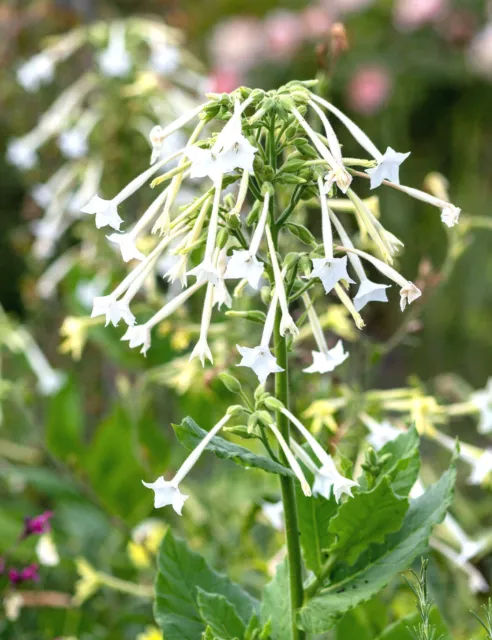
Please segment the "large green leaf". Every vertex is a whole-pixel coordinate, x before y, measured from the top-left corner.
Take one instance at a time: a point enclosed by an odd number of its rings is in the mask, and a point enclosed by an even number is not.
[[[198,589],[212,594],[221,595],[233,606],[242,622],[246,624],[258,608],[258,602],[239,586],[231,582],[227,577],[216,572],[210,568],[203,557],[189,549],[183,541],[175,539],[169,529],[163,539],[158,558],[158,573],[156,583],[155,618],[166,640],[197,640],[206,628],[199,610]]]
[[[392,487],[396,494],[407,496],[417,479],[420,469],[419,447],[420,441],[416,428],[412,427],[407,432],[402,434],[395,439],[389,442],[378,452],[380,456],[387,454],[391,455],[383,465],[381,475],[389,475],[392,479]]]
[[[197,586],[197,601],[200,614],[203,621],[209,626],[213,633],[223,640],[233,640],[236,638],[243,639],[245,631],[245,624],[240,618],[234,605],[229,602],[226,597],[213,593],[209,593]]]
[[[220,458],[231,460],[240,465],[246,467],[253,467],[261,469],[268,472],[286,476],[292,476],[293,472],[288,468],[268,458],[255,454],[248,449],[239,445],[232,443],[225,439],[219,436],[214,436],[206,448]],[[193,450],[208,433],[197,425],[192,418],[186,417],[180,425],[172,425],[178,439],[183,446],[189,450]]]
[[[335,567],[332,577],[332,582],[323,588],[299,613],[299,623],[302,628],[311,633],[324,633],[334,626],[343,614],[375,595],[388,584],[395,574],[406,569],[415,557],[424,553],[433,527],[442,521],[452,501],[455,476],[454,465],[441,478],[435,485],[431,486],[425,494],[410,503],[410,507],[399,531],[389,535],[383,545],[372,545],[359,559],[354,566],[343,564]]]
[[[328,500],[321,496],[315,497],[306,497],[299,486],[296,486],[296,497],[299,519],[300,540],[306,567],[318,576],[327,558],[327,551],[333,541],[333,535],[329,531],[328,526],[332,517],[337,513],[338,506],[333,496]]]
[[[292,619],[289,575],[287,559],[285,559],[278,565],[276,573],[273,579],[265,588],[263,594],[263,599],[261,605],[261,620],[264,625],[270,620],[271,629],[270,632],[272,640],[292,640],[294,636],[292,632]]]
[[[335,539],[329,550],[350,565],[354,563],[358,557],[371,543],[383,543],[386,535],[399,530],[404,517],[409,505],[407,498],[397,496],[392,489],[389,476],[385,476],[370,492],[359,492],[342,504],[337,513],[330,521],[328,527],[329,531]]]

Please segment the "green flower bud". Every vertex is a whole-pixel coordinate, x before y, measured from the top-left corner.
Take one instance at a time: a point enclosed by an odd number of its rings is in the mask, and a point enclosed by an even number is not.
[[[235,215],[229,215],[227,219],[227,224],[229,229],[234,230],[239,229],[241,226],[241,221],[239,217]]]
[[[287,222],[285,225],[289,230],[294,235],[298,238],[305,244],[310,245],[314,247],[317,246],[317,242],[315,238],[311,232],[304,226],[297,223]]]
[[[240,382],[233,376],[226,372],[222,372],[218,375],[220,379],[226,388],[230,391],[234,393],[239,393],[242,389]]]
[[[289,252],[285,257],[283,261],[282,267],[286,267],[289,269],[291,268],[298,262],[299,258],[299,254],[295,252]]]
[[[251,226],[253,224],[258,221],[259,214],[261,210],[262,206],[262,202],[256,200],[246,219],[246,224],[247,226]]]
[[[271,196],[272,196],[276,193],[272,184],[268,182],[264,182],[261,189],[261,193],[264,197],[267,193]]]
[[[239,405],[232,405],[226,410],[227,415],[234,415],[243,414],[245,411],[243,406]]]
[[[273,411],[279,411],[285,408],[284,404],[278,399],[270,395],[264,401],[265,406],[269,409]]]
[[[267,306],[270,304],[271,300],[271,288],[267,286],[263,286],[265,287],[262,287],[260,293],[260,297],[263,303]]]
[[[254,394],[254,398],[255,402],[257,402],[259,397],[261,397],[261,395],[265,393],[265,388],[264,384],[260,384],[255,390]]]
[[[234,207],[235,203],[235,197],[232,193],[228,193],[223,199],[223,203],[226,208],[231,209]]]
[[[311,273],[311,269],[312,265],[311,260],[307,255],[303,255],[300,259],[298,268],[302,275],[308,275]]]
[[[223,249],[226,245],[229,239],[229,230],[226,228],[221,228],[218,233],[217,236],[216,245],[219,249]]]
[[[240,311],[228,310],[225,315],[228,317],[232,317],[244,319],[264,325],[266,318],[266,314],[260,310]]]
[[[268,411],[261,410],[256,412],[259,421],[266,426],[268,426],[274,422],[274,421],[271,415]]]

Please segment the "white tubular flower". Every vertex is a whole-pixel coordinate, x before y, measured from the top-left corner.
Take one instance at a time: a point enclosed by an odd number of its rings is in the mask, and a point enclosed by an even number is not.
[[[34,92],[38,90],[41,85],[50,83],[53,79],[55,70],[53,61],[47,53],[41,52],[31,58],[19,67],[16,73],[18,83],[28,92]]]
[[[49,299],[55,292],[58,285],[78,262],[77,254],[67,251],[50,264],[49,266],[40,277],[36,284],[36,291],[41,299]]]
[[[30,142],[27,137],[21,138],[13,138],[8,142],[6,156],[9,163],[23,170],[28,170],[33,168],[38,162],[37,149],[37,145],[30,144]]]
[[[379,301],[380,302],[387,302],[386,289],[390,286],[372,282],[368,279],[364,270],[359,256],[354,253],[349,252],[348,257],[360,281],[360,286],[353,300],[355,308],[357,312],[361,311],[369,302]],[[353,249],[354,246],[344,228],[333,211],[329,209],[330,218],[333,223],[344,246]]]
[[[72,128],[61,133],[58,139],[58,144],[63,155],[70,159],[78,159],[85,156],[88,151],[88,138],[90,134],[100,117],[95,111],[87,111],[80,119],[78,123]]]
[[[182,510],[184,503],[189,496],[181,493],[179,485],[189,473],[207,447],[209,443],[229,420],[231,416],[226,414],[207,434],[186,459],[171,481],[165,481],[161,475],[154,483],[147,483],[143,481],[143,485],[154,491],[154,504],[155,508],[160,508],[171,504],[173,508],[178,515],[182,515]]]
[[[452,515],[448,513],[446,516],[443,524],[460,546],[459,557],[460,561],[466,562],[480,554],[488,547],[490,536],[484,536],[478,540],[474,540],[469,537]]]
[[[398,153],[389,146],[386,151],[379,161],[377,167],[366,169],[366,173],[370,176],[370,181],[371,189],[379,187],[385,179],[395,184],[399,184],[399,169],[404,160],[409,157],[410,153]]]
[[[117,207],[128,198],[132,195],[167,162],[181,154],[183,151],[179,151],[157,163],[136,177],[113,198],[110,200],[103,199],[96,194],[92,198],[81,210],[84,213],[95,214],[96,227],[100,228],[108,225],[118,231],[123,220],[118,214]]]
[[[52,368],[44,354],[29,333],[20,327],[17,332],[22,341],[23,351],[31,369],[37,378],[38,389],[42,395],[47,396],[55,395],[64,385],[66,381],[66,375],[62,372]]]
[[[344,280],[350,283],[354,282],[347,273],[347,255],[340,258],[334,258],[333,253],[333,239],[326,197],[323,192],[323,186],[322,179],[318,177],[318,185],[320,196],[322,219],[322,235],[325,254],[325,258],[313,258],[313,270],[308,278],[319,278],[323,285],[326,294],[330,293],[333,288],[340,280]]]
[[[196,277],[198,283],[208,282],[217,285],[219,280],[219,274],[217,268],[213,262],[218,226],[219,212],[222,181],[221,175],[215,185],[214,199],[208,229],[207,238],[203,261],[199,265],[188,272],[187,275],[192,275]]]
[[[288,310],[288,303],[284,286],[283,277],[279,266],[271,232],[268,223],[265,227],[269,253],[274,273],[275,285],[275,289],[282,313],[282,317],[280,327],[280,333],[283,337],[287,331],[294,337],[298,335],[299,331],[295,324],[295,323]]]
[[[290,466],[300,483],[303,492],[305,496],[309,497],[312,495],[310,486],[300,466],[286,441],[273,421],[269,425],[277,440]]]
[[[228,216],[236,216],[238,219],[247,196],[250,176],[248,171],[243,171],[241,178],[237,199],[233,209],[229,212]]]
[[[93,307],[91,315],[92,318],[97,317],[101,315],[105,315],[106,319],[105,327],[109,325],[109,323],[116,327],[122,319],[128,326],[133,326],[136,322],[135,317],[131,311],[127,302],[123,300],[117,300],[114,296],[114,294],[109,294],[111,295],[95,297],[93,301]]]
[[[111,77],[122,77],[126,76],[130,73],[132,66],[132,60],[127,50],[125,43],[125,28],[123,24],[119,23],[115,23],[110,27],[108,44],[107,49],[99,55],[99,66],[104,75]]]
[[[492,471],[492,449],[485,449],[478,458],[468,462],[472,465],[472,470],[468,480],[469,484],[479,485],[483,483]]]
[[[334,348],[329,351],[319,319],[307,292],[302,296],[306,307],[314,338],[315,338],[319,351],[312,351],[313,363],[310,367],[303,370],[307,373],[325,373],[333,371],[339,365],[347,359],[349,354],[344,352],[343,345],[340,339]]]
[[[411,153],[398,153],[389,147],[383,155],[365,133],[349,118],[333,105],[320,97],[313,95],[313,100],[330,111],[342,122],[357,141],[379,164],[376,168],[366,170],[371,178],[371,190],[381,185],[385,178],[399,185],[399,168],[402,163]]]
[[[227,279],[246,279],[249,285],[256,290],[258,289],[261,277],[264,270],[264,266],[262,262],[258,260],[256,256],[263,236],[268,215],[269,208],[270,194],[267,192],[264,197],[263,208],[248,250],[233,250],[233,256],[229,259],[224,277]]]
[[[44,535],[40,536],[35,549],[37,557],[41,565],[46,566],[58,566],[60,559],[56,547],[50,535]]]
[[[121,339],[129,342],[129,347],[131,348],[142,347],[140,353],[146,356],[146,354],[151,344],[151,331],[147,322],[146,324],[129,326],[126,332]]]
[[[469,562],[463,561],[457,553],[447,545],[434,537],[431,537],[430,542],[430,546],[446,557],[455,567],[461,570],[467,575],[469,588],[474,593],[483,593],[488,592],[490,588],[488,583],[480,572],[471,564]]]
[[[331,152],[321,141],[318,135],[310,126],[298,110],[294,107],[292,112],[313,143],[321,157],[324,159],[330,168],[330,171],[327,176],[327,186],[322,188],[326,194],[331,188],[334,181],[340,190],[345,194],[351,183],[352,177],[344,167],[345,166],[339,164]]]
[[[98,192],[103,172],[103,161],[99,158],[89,162],[86,169],[81,183],[79,187],[71,197],[67,204],[67,208],[70,214],[74,217],[80,217],[82,207],[89,201],[93,194]]]
[[[149,65],[152,69],[154,71],[160,75],[167,76],[175,72],[179,67],[181,59],[181,52],[177,46],[164,42],[160,43],[156,43],[152,45],[151,52],[149,59]]]
[[[370,416],[366,414],[361,414],[360,417],[362,421],[369,431],[369,435],[367,437],[367,443],[377,451],[378,451],[387,443],[397,438],[402,432],[401,430],[393,426],[389,421],[385,420],[378,422]]]
[[[203,307],[199,339],[192,352],[189,359],[190,361],[197,357],[198,357],[203,367],[205,366],[205,359],[208,359],[213,365],[213,358],[207,341],[209,328],[211,320],[211,316],[214,302],[214,285],[209,282],[207,288]]]
[[[241,366],[251,368],[258,378],[260,384],[264,384],[267,378],[270,374],[285,371],[277,363],[276,359],[271,352],[269,347],[274,329],[275,318],[278,301],[278,296],[275,290],[272,298],[265,322],[261,340],[259,346],[253,348],[243,347],[235,345],[242,358],[241,362],[237,366]]]
[[[91,279],[79,281],[75,289],[75,296],[78,302],[85,308],[91,309],[95,298],[102,296],[109,282],[108,276],[101,272]]]
[[[217,261],[217,267],[219,275],[219,280],[213,291],[213,307],[217,304],[219,311],[223,304],[230,309],[232,305],[232,298],[227,289],[224,278],[227,265],[227,259],[226,248],[219,250]]]
[[[357,254],[370,262],[384,275],[392,280],[401,287],[400,294],[401,297],[400,304],[401,309],[403,312],[407,304],[411,304],[415,300],[421,296],[421,291],[411,282],[406,280],[394,269],[382,261],[367,253],[353,248],[344,247],[340,247],[340,249]]]
[[[283,502],[279,501],[275,503],[264,501],[263,500],[261,510],[264,516],[272,526],[274,528],[279,531],[283,531],[284,527],[284,511]]]
[[[229,173],[236,169],[241,169],[251,174],[253,173],[253,166],[254,158],[257,148],[252,145],[242,133],[242,125],[241,116],[243,112],[251,102],[253,98],[251,97],[241,104],[236,99],[233,115],[218,135],[216,141],[211,150],[212,154],[217,154],[220,159],[223,169],[223,173]]]
[[[461,211],[459,208],[451,205],[442,209],[441,214],[441,219],[444,224],[450,228],[458,224]]]
[[[471,394],[470,400],[474,406],[478,409],[480,416],[478,427],[477,429],[479,433],[483,434],[492,433],[492,378],[488,378],[486,387],[482,390],[477,391]]]
[[[118,245],[124,262],[128,262],[132,260],[141,260],[145,259],[145,255],[137,248],[135,234],[131,232],[125,233],[114,233],[107,237],[108,240]]]

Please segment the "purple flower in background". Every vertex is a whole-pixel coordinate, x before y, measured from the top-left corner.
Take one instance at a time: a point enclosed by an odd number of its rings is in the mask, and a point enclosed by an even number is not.
[[[21,535],[21,539],[25,538],[31,535],[42,534],[47,532],[51,529],[49,520],[53,517],[53,511],[46,511],[41,514],[32,518],[26,517],[25,520],[24,529]]]
[[[20,570],[13,568],[9,569],[8,575],[11,585],[15,586],[23,583],[29,581],[39,581],[38,568],[38,564],[31,564]]]

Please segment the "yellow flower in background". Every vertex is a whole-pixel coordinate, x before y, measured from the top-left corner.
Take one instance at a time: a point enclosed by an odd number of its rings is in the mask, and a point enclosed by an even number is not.
[[[132,531],[132,540],[128,543],[127,548],[128,554],[132,563],[138,568],[142,569],[150,566],[158,550],[167,528],[166,524],[154,519],[150,519],[142,522]]]
[[[79,606],[93,595],[94,595],[101,585],[101,581],[97,572],[84,558],[78,558],[75,562],[77,571],[80,577],[78,581],[75,584],[75,594],[73,598],[73,603],[75,606]]]
[[[59,349],[60,353],[69,354],[75,360],[80,360],[84,348],[87,340],[88,325],[86,319],[69,316],[65,318],[60,329],[60,333],[62,340]]]
[[[334,416],[335,412],[340,408],[340,405],[336,403],[336,399],[330,401],[320,400],[313,402],[302,414],[304,418],[312,420],[311,425],[311,429],[313,433],[318,434],[325,426],[330,432],[335,432],[338,428],[338,426]],[[341,399],[342,400],[345,405],[345,400]]]
[[[144,632],[139,634],[136,638],[136,640],[163,640],[162,633],[157,628],[152,626],[148,626]]]

